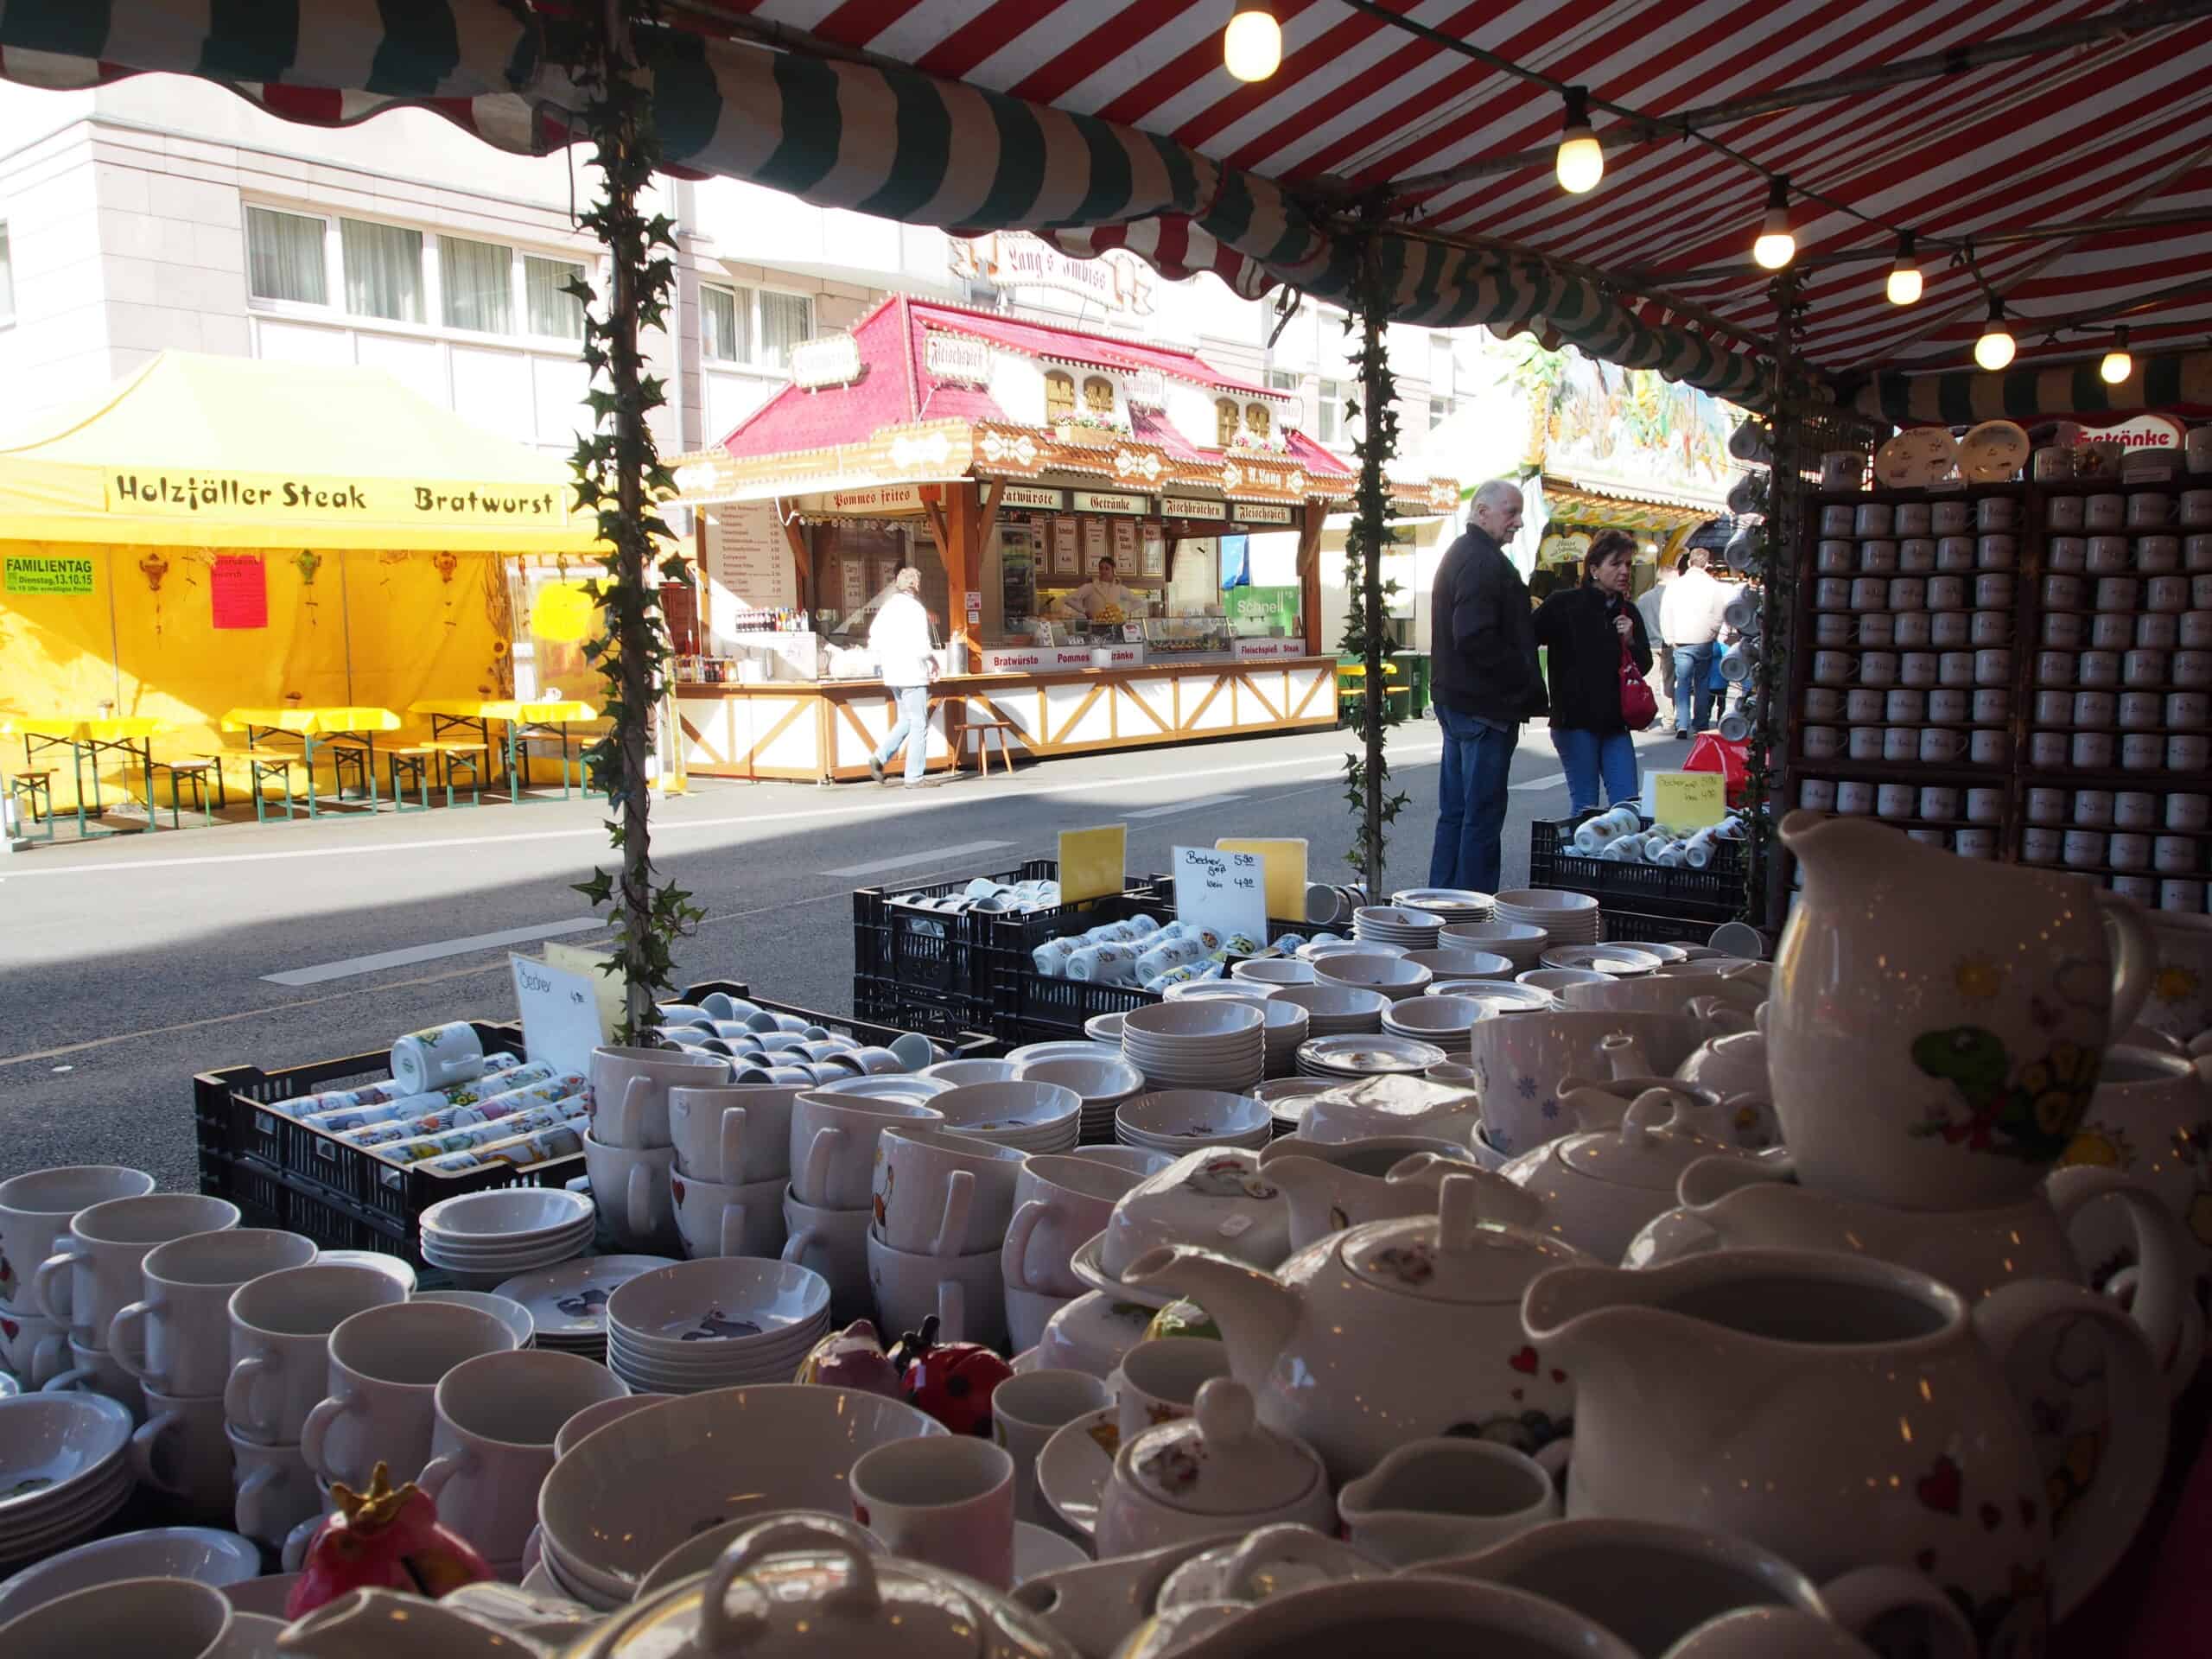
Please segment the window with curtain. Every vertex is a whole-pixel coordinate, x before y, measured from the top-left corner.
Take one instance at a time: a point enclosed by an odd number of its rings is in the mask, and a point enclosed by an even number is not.
[[[764,365],[779,369],[787,367],[793,347],[812,338],[812,302],[804,296],[764,292],[760,294],[759,361]]]
[[[1344,441],[1348,437],[1344,418],[1344,382],[1324,378],[1319,384],[1319,440],[1325,444],[1334,444]]]
[[[12,322],[15,315],[12,280],[11,247],[8,225],[0,220],[0,323]]]
[[[346,307],[351,314],[420,324],[426,321],[423,303],[423,235],[417,231],[346,219],[340,224]]]
[[[583,335],[584,311],[582,302],[572,294],[563,291],[566,285],[586,273],[582,264],[527,255],[524,257],[525,290],[526,328],[531,335],[579,340]]]
[[[1232,445],[1240,429],[1242,417],[1238,404],[1232,399],[1219,399],[1216,402],[1217,447],[1226,449]]]
[[[1272,436],[1272,410],[1268,405],[1255,402],[1245,406],[1244,421],[1255,438],[1264,442]]]
[[[702,354],[710,361],[742,362],[750,359],[750,295],[741,307],[736,291],[722,288],[702,285]]]
[[[250,292],[254,298],[317,305],[328,303],[326,253],[326,223],[322,219],[250,206],[245,213]]]
[[[442,315],[446,327],[503,334],[513,333],[512,274],[513,253],[508,247],[442,235],[439,239]]]
[[[1084,394],[1086,412],[1102,418],[1110,418],[1114,410],[1114,389],[1111,382],[1104,378],[1094,376],[1086,378],[1084,384]]]
[[[1045,395],[1046,410],[1048,420],[1057,421],[1071,417],[1076,414],[1076,389],[1072,376],[1062,371],[1051,371],[1045,375]]]

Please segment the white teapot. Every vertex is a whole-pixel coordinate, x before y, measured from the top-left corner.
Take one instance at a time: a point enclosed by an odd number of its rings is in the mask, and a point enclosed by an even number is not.
[[[1478,1173],[1491,1181],[1497,1178],[1478,1169],[1466,1150],[1422,1136],[1393,1136],[1340,1142],[1316,1142],[1295,1134],[1277,1139],[1260,1154],[1260,1167],[1266,1177],[1282,1190],[1289,1204],[1291,1247],[1299,1249],[1328,1235],[1370,1221],[1433,1213],[1441,1181],[1451,1173]]]
[[[1536,1147],[1509,1162],[1499,1173],[1541,1202],[1548,1231],[1608,1263],[1618,1262],[1644,1225],[1675,1207],[1677,1183],[1687,1166],[1714,1154],[1733,1154],[1734,1148],[1691,1133],[1678,1124],[1675,1096],[1663,1085],[1647,1091],[1629,1105],[1618,1128],[1573,1135]]]
[[[1211,1536],[1228,1527],[1251,1528],[1287,1522],[1321,1529],[1334,1525],[1334,1507],[1327,1476],[1313,1451],[1294,1437],[1262,1427],[1255,1415],[1251,1391],[1231,1377],[1215,1377],[1198,1388],[1192,1417],[1155,1425],[1120,1446],[1098,1512],[1096,1538],[1101,1557],[1140,1551],[1188,1539]]]
[[[1573,1392],[1568,1376],[1521,1332],[1519,1302],[1530,1281],[1547,1268],[1594,1261],[1563,1240],[1484,1216],[1480,1184],[1455,1173],[1441,1183],[1435,1216],[1367,1223],[1294,1252],[1274,1274],[1190,1246],[1153,1251],[1129,1265],[1128,1282],[1160,1285],[1201,1302],[1221,1327],[1234,1376],[1253,1392],[1260,1421],[1314,1447],[1338,1483],[1357,1477],[1402,1442],[1458,1431],[1501,1441],[1533,1456],[1567,1433]]]

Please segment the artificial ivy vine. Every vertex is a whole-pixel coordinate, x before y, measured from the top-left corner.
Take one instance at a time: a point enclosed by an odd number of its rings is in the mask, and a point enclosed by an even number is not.
[[[1386,601],[1398,592],[1395,582],[1384,582],[1381,573],[1382,550],[1397,541],[1385,467],[1399,448],[1396,385],[1388,363],[1385,334],[1390,295],[1372,232],[1363,235],[1357,313],[1346,317],[1344,331],[1359,338],[1351,360],[1360,383],[1360,397],[1347,407],[1347,418],[1359,422],[1355,448],[1359,465],[1352,523],[1345,536],[1346,619],[1339,648],[1363,664],[1360,747],[1346,756],[1346,798],[1355,814],[1355,832],[1345,861],[1359,872],[1373,904],[1383,898],[1387,830],[1409,799],[1404,792],[1390,793],[1385,735],[1398,717],[1389,706],[1384,676]]]
[[[585,309],[583,358],[592,378],[586,401],[595,420],[593,433],[579,438],[571,462],[578,509],[596,513],[607,575],[587,585],[605,612],[605,631],[585,649],[605,681],[608,733],[583,756],[591,787],[607,795],[614,813],[606,824],[621,866],[575,887],[595,906],[611,905],[614,963],[625,985],[625,1013],[615,1042],[654,1046],[658,994],[674,990],[672,947],[703,915],[674,882],[656,885],[650,854],[648,749],[671,645],[658,609],[658,582],[686,578],[681,558],[655,559],[653,537],[671,536],[658,508],[677,489],[658,455],[647,416],[665,402],[662,381],[645,372],[639,340],[642,328],[663,327],[674,276],[672,221],[639,208],[659,161],[650,85],[641,76],[632,30],[659,24],[659,0],[613,0],[602,9],[584,8],[575,27],[559,31],[550,49],[586,101],[574,123],[603,180],[599,199],[577,223],[598,236],[607,252],[608,294],[602,315],[591,284],[580,276],[565,286]]]

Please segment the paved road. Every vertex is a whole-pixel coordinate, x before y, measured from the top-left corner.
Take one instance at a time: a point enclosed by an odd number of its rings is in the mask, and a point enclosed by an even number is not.
[[[194,1185],[190,1074],[239,1061],[276,1066],[385,1046],[397,1032],[454,1017],[510,1013],[505,933],[543,931],[586,947],[606,940],[571,884],[607,856],[597,806],[575,803],[207,829],[0,856],[0,1177],[53,1162],[118,1161],[154,1170],[166,1185]],[[1085,757],[918,791],[702,782],[655,811],[655,845],[664,869],[694,891],[708,918],[678,955],[684,978],[732,977],[803,1006],[848,1010],[852,972],[849,895],[855,887],[999,869],[1052,852],[1058,830],[1126,819],[1131,869],[1164,869],[1173,844],[1240,833],[1307,836],[1317,869],[1341,859],[1351,819],[1338,782],[1350,734],[1332,732]],[[1405,886],[1423,880],[1434,817],[1438,732],[1425,721],[1400,728],[1393,750],[1395,775],[1413,798],[1393,838],[1392,880]],[[1529,818],[1563,813],[1567,798],[1554,754],[1539,727],[1521,743],[1505,847],[1508,886],[1524,876]],[[1682,745],[1650,739],[1658,759],[1678,758]]]

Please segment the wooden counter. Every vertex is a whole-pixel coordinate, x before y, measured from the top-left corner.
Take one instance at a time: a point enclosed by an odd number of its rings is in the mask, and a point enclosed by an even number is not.
[[[1017,760],[1183,742],[1198,739],[1332,727],[1337,719],[1335,658],[1304,657],[1257,662],[1151,663],[1128,668],[944,677],[933,684],[930,766],[972,766],[979,734],[964,728],[970,720],[1005,720]],[[683,684],[676,689],[688,771],[704,776],[816,782],[851,781],[868,777],[867,759],[896,720],[893,700],[878,683],[778,681],[751,684]]]

